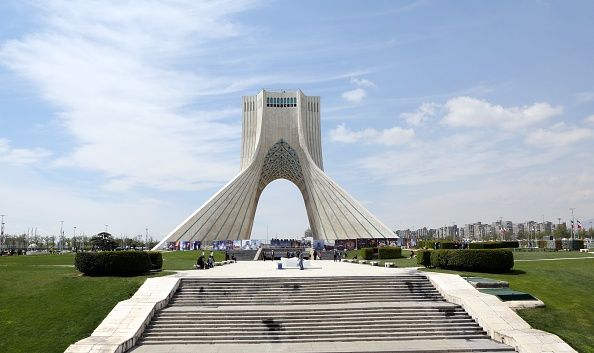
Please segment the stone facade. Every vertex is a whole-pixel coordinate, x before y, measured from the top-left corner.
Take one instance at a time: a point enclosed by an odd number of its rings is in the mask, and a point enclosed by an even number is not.
[[[263,90],[258,95],[243,97],[243,133],[241,152],[241,171],[233,179],[159,243],[154,249],[161,249],[166,242],[226,240],[249,239],[259,198],[265,187],[274,180],[284,178],[294,183],[302,193],[310,225],[314,238],[327,240],[357,238],[394,238],[395,234],[323,172],[320,121],[320,97],[305,96],[301,91],[269,91]]]

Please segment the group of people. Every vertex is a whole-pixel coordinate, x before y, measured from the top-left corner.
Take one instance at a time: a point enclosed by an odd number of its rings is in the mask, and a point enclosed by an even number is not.
[[[197,269],[206,269],[213,268],[214,266],[214,256],[212,250],[209,255],[207,260],[205,257],[205,253],[203,250],[202,253],[198,258],[195,267]]]
[[[196,263],[194,267],[197,269],[206,269],[213,268],[215,263],[214,258],[214,253],[211,251],[207,259],[205,256],[205,252],[203,250],[201,254],[198,258]],[[237,262],[235,255],[231,255],[231,258],[226,250],[225,255],[225,259],[226,261],[230,260],[233,262]]]
[[[335,248],[333,251],[333,258],[334,262],[340,262],[343,256],[343,255],[340,250],[339,250]]]

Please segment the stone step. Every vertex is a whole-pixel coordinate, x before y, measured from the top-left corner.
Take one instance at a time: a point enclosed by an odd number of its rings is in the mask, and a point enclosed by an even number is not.
[[[162,338],[187,337],[196,336],[206,338],[227,338],[232,337],[236,338],[247,337],[267,337],[271,335],[284,338],[298,338],[309,337],[314,334],[317,338],[324,337],[373,337],[376,335],[388,335],[393,337],[406,336],[452,335],[480,334],[484,336],[485,332],[479,328],[459,328],[455,327],[445,328],[426,328],[422,330],[392,331],[379,331],[376,329],[365,328],[361,327],[357,329],[350,328],[346,329],[340,328],[319,330],[313,329],[303,332],[305,330],[285,330],[280,326],[275,326],[271,324],[269,327],[251,329],[222,331],[218,330],[186,331],[171,332],[159,331],[148,331],[144,336],[147,338]]]
[[[266,288],[270,287],[277,288],[286,288],[290,289],[297,288],[326,288],[330,287],[361,288],[367,288],[367,286],[373,286],[377,287],[382,286],[405,287],[415,288],[422,286],[432,286],[430,282],[426,280],[400,282],[400,281],[356,282],[315,282],[311,283],[307,282],[249,282],[228,283],[189,282],[183,279],[181,286],[182,288],[195,287],[209,287],[218,288],[216,287],[247,288],[251,287]]]
[[[218,330],[225,329],[229,332],[238,330],[245,331],[257,331],[262,329],[262,326],[267,327],[262,321],[258,323],[240,324],[230,324],[226,323],[220,324],[213,323],[193,324],[190,323],[177,325],[173,323],[165,324],[160,322],[147,326],[147,333],[158,332],[194,332],[198,333],[211,330]],[[362,323],[352,322],[347,324],[341,321],[336,323],[316,324],[315,329],[331,330],[335,328],[339,325],[341,329],[351,329],[356,330],[363,325],[367,328],[380,332],[395,329],[435,330],[437,329],[448,328],[454,329],[451,322],[433,323],[419,323],[415,324],[405,323],[374,322]],[[298,324],[282,322],[280,326],[283,330],[292,331],[312,331],[312,325],[308,324]],[[479,325],[472,321],[456,322],[455,329],[481,329]]]
[[[298,292],[303,293],[319,294],[334,292],[349,294],[354,293],[362,293],[387,292],[406,292],[427,291],[438,292],[431,286],[426,286],[413,288],[403,287],[377,286],[379,287],[353,288],[336,287],[332,288],[294,288],[275,288],[271,287],[257,288],[223,288],[201,287],[194,288],[182,287],[178,288],[178,292],[189,293],[230,293],[253,294],[267,294],[290,293]]]
[[[238,344],[245,343],[256,344],[272,342],[281,342],[285,343],[298,342],[345,342],[368,341],[370,337],[369,333],[362,337],[349,335],[337,337],[306,337],[283,337],[281,338],[271,333],[268,337],[258,338],[254,337],[242,338],[225,338],[223,337],[219,339],[210,337],[206,338],[198,336],[183,336],[175,337],[147,338],[143,337],[139,340],[138,344],[164,344],[168,345],[177,344],[227,344],[225,343]],[[380,341],[418,340],[420,339],[429,340],[460,339],[489,339],[485,334],[437,334],[433,333],[427,336],[415,335],[403,335],[399,336],[373,333],[373,341]]]
[[[239,318],[235,324],[229,324],[229,320],[234,320],[233,318],[221,319],[200,319],[205,325],[220,326],[236,326],[259,325],[266,320],[270,320],[291,326],[329,326],[339,324],[343,326],[360,325],[373,325],[377,323],[386,326],[396,326],[405,323],[410,326],[427,325],[453,325],[451,326],[466,324],[474,321],[466,316],[461,315],[453,317],[436,316],[434,317],[422,317],[417,319],[403,318],[402,321],[394,321],[398,319],[386,320],[373,320],[373,318],[365,319],[354,318],[350,320],[342,319],[334,321],[329,321],[321,322],[317,319],[308,319],[310,318],[288,320],[278,317],[266,317],[253,320],[240,320]],[[151,325],[168,326],[175,325],[193,327],[202,325],[195,319],[163,319],[159,318],[154,320]]]
[[[241,312],[224,310],[194,310],[182,311],[164,310],[157,313],[154,318],[167,317],[177,318],[192,317],[214,317],[237,316],[239,313],[241,318],[269,316],[290,317],[294,317],[297,315],[307,314],[308,317],[327,317],[334,318],[358,316],[368,316],[371,318],[377,318],[374,316],[385,317],[392,315],[397,316],[402,315],[408,317],[413,317],[431,314],[442,314],[448,316],[459,313],[467,314],[462,308],[456,307],[427,307],[405,308],[394,308],[387,307],[383,308],[363,308],[338,311],[339,310],[311,311],[303,309],[299,310],[246,310]]]
[[[303,298],[307,299],[326,298],[330,298],[335,297],[344,299],[345,295],[351,298],[367,297],[370,298],[378,298],[393,297],[398,298],[410,296],[422,297],[425,296],[441,296],[439,292],[435,291],[405,291],[401,292],[383,291],[368,293],[349,293],[337,292],[319,293],[315,294],[298,292],[290,293],[238,293],[233,292],[221,293],[211,293],[206,291],[202,293],[182,292],[175,293],[174,297],[179,298],[206,298],[210,299],[225,298],[256,298],[273,299],[281,297],[288,298]]]
[[[192,299],[180,299],[174,298],[170,303],[170,305],[206,305],[215,306],[224,304],[245,305],[255,305],[259,304],[263,305],[282,304],[288,305],[293,304],[312,304],[312,298],[295,299],[289,298],[278,298],[278,300],[258,300],[254,298],[243,300],[232,298],[228,300],[221,298],[217,300],[212,300],[208,299],[202,300],[198,298]],[[408,301],[412,300],[419,301],[443,301],[443,298],[436,296],[429,297],[415,296],[405,296],[397,297],[391,296],[393,297],[373,298],[374,302],[380,302],[384,301],[388,302],[399,299]],[[321,304],[336,304],[337,302],[341,302],[341,298],[328,299],[326,298],[317,298],[314,303]],[[350,303],[362,303],[369,302],[369,298],[351,298],[347,301]]]

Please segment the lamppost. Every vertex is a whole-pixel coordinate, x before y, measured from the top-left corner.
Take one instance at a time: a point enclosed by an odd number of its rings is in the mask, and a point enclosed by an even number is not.
[[[145,249],[148,250],[148,228],[145,228]]]
[[[1,219],[0,224],[0,255],[3,250],[4,245],[5,241],[4,234],[4,226],[5,228],[4,217],[7,216],[3,214],[1,215],[0,216]]]
[[[575,208],[570,208],[571,212],[572,219],[571,222],[571,239],[574,240],[574,235],[575,221],[574,212]]]
[[[74,226],[73,229],[73,245],[75,249],[75,252],[78,252],[78,247],[76,241],[76,228],[78,227]]]

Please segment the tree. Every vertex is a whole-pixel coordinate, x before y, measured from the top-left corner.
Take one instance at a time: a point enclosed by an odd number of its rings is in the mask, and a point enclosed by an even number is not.
[[[570,237],[570,233],[568,229],[564,225],[560,225],[558,226],[557,226],[554,232],[555,239],[568,238]]]
[[[118,243],[113,239],[112,235],[106,232],[101,232],[91,238],[90,242],[93,248],[101,250],[111,250],[115,249],[118,245]]]
[[[304,233],[304,237],[313,237],[313,234],[310,228],[307,228]]]

